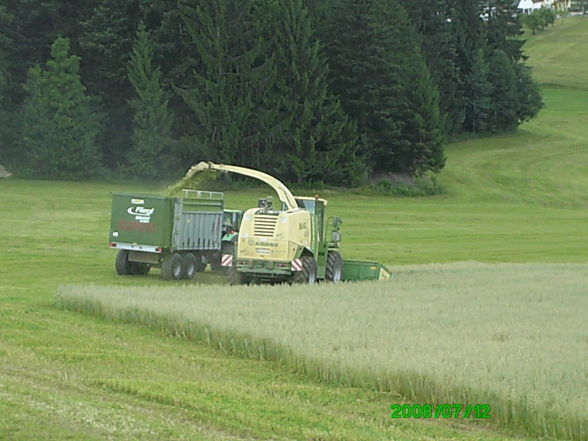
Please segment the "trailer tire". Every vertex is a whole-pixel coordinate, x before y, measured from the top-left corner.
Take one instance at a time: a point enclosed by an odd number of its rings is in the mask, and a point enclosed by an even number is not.
[[[182,256],[182,273],[180,278],[185,279],[192,279],[198,270],[198,264],[197,257],[191,253],[187,253]]]
[[[183,263],[182,256],[178,253],[173,253],[171,254],[167,254],[163,259],[161,267],[161,278],[165,280],[176,279],[180,279],[182,275],[182,271]]]
[[[116,257],[115,264],[116,273],[119,275],[129,275],[133,274],[131,266],[131,262],[128,261],[128,254],[129,254],[128,250],[119,250],[119,251]]]
[[[317,279],[317,263],[314,257],[310,256],[301,256],[302,266],[302,270],[294,272],[291,281],[297,284],[312,284],[316,283]]]
[[[340,253],[336,251],[329,251],[327,255],[327,259],[325,276],[325,280],[330,282],[337,283],[342,282],[343,266],[343,261],[342,257]]]
[[[196,261],[196,272],[204,272],[206,268],[207,264],[207,256],[203,253],[197,253],[199,254],[194,254]]]

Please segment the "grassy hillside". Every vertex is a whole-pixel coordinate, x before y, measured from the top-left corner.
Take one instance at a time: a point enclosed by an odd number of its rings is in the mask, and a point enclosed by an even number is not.
[[[120,278],[113,274],[114,253],[106,247],[111,190],[155,191],[154,187],[107,184],[0,180],[0,316],[0,440],[170,440],[174,439],[207,440],[232,439],[397,440],[506,440],[510,437],[485,426],[441,421],[389,420],[389,405],[401,399],[398,395],[363,389],[321,384],[282,369],[270,362],[245,360],[189,342],[162,336],[160,332],[57,310],[53,305],[55,292],[63,283],[130,286],[179,286],[159,281],[155,275],[143,278]],[[446,195],[413,199],[362,196],[324,191],[332,213],[344,217],[344,253],[346,257],[378,259],[389,264],[444,262],[475,260],[487,262],[588,262],[588,124],[588,87],[583,86],[586,58],[577,58],[560,84],[577,89],[557,88],[545,89],[546,107],[537,119],[525,125],[516,133],[448,145],[448,168],[440,178],[449,191]],[[539,36],[528,47],[541,81],[549,84],[547,72],[556,70],[558,62],[544,56],[555,37],[570,43],[574,31],[586,42],[588,34],[572,20],[549,30],[550,40]],[[245,208],[254,205],[259,193],[241,192],[227,195],[229,206]],[[188,292],[200,290],[198,282],[223,283],[223,278],[200,274],[198,280],[184,288]]]
[[[555,86],[588,90],[588,47],[586,43],[588,24],[588,17],[580,16],[566,18],[563,22],[559,19],[554,26],[533,36],[527,35],[528,40],[525,49],[530,58],[530,63],[534,68],[534,75],[537,80],[544,85]]]

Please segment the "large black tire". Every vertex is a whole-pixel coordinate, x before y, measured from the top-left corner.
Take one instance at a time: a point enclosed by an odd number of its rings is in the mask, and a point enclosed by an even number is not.
[[[198,270],[197,265],[198,267],[197,258],[193,253],[188,253],[182,256],[182,273],[180,278],[185,279],[192,279]]]
[[[329,251],[327,255],[327,259],[325,276],[325,280],[330,282],[337,283],[342,281],[343,267],[343,261],[342,257],[340,253],[335,251]]]
[[[305,284],[312,284],[316,283],[317,279],[317,263],[314,257],[308,256],[301,257],[302,266],[302,270],[294,272],[291,280],[292,283]]]
[[[182,275],[182,271],[183,263],[182,256],[178,253],[174,253],[164,256],[161,267],[161,278],[165,280],[176,279],[180,279]]]
[[[247,279],[245,275],[243,273],[239,272],[235,266],[231,266],[233,267],[229,267],[227,271],[227,275],[228,281],[230,285],[239,285],[247,283]]]
[[[129,275],[133,274],[131,266],[131,262],[128,261],[128,254],[129,254],[128,250],[119,250],[119,251],[116,257],[115,264],[115,270],[118,275]]]
[[[201,253],[197,253],[196,255],[195,253],[196,263],[196,272],[204,272],[206,268],[207,264],[207,259],[205,255]]]

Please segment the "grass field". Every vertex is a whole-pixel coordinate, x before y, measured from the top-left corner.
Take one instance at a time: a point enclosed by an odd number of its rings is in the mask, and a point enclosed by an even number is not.
[[[57,300],[60,307],[160,329],[252,358],[277,361],[291,370],[298,370],[324,381],[397,392],[414,401],[424,403],[489,403],[492,408],[492,420],[504,426],[523,428],[533,434],[579,440],[588,440],[586,408],[588,401],[588,335],[584,326],[588,300],[585,289],[588,278],[588,264],[461,264],[396,267],[394,283],[377,282],[336,285],[323,284],[310,290],[305,286],[279,287],[216,287],[201,285],[194,288],[135,288],[76,286],[61,288]]]
[[[389,420],[389,405],[402,399],[393,393],[321,383],[268,362],[243,359],[192,342],[161,336],[160,332],[55,309],[54,296],[60,285],[74,284],[115,285],[122,287],[179,286],[174,282],[163,283],[154,275],[143,278],[120,278],[113,274],[114,253],[106,247],[110,191],[157,191],[153,186],[9,180],[0,180],[0,313],[0,435],[1,440],[180,440],[257,439],[312,440],[512,440],[507,431],[496,432],[496,426],[446,421]],[[448,165],[440,179],[449,191],[445,195],[421,198],[368,197],[338,192],[321,191],[329,200],[331,212],[344,218],[344,257],[377,259],[390,265],[470,261],[490,262],[588,263],[588,85],[584,84],[588,70],[588,57],[577,57],[573,66],[564,65],[565,58],[542,58],[555,37],[563,41],[561,51],[580,52],[572,33],[588,30],[569,19],[548,31],[550,37],[530,41],[531,60],[543,84],[556,83],[560,86],[544,89],[546,106],[539,117],[514,133],[450,144],[447,149]],[[254,205],[259,193],[250,191],[227,194],[228,206],[244,208]],[[224,283],[223,279],[205,273],[186,289],[197,290],[197,283]],[[567,71],[566,80],[550,80],[560,67]]]

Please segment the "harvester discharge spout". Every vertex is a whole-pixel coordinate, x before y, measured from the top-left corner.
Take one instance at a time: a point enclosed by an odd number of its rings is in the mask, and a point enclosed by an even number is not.
[[[202,161],[189,169],[185,176],[174,188],[178,188],[198,173],[209,171],[215,171],[235,173],[257,179],[265,183],[274,189],[286,210],[298,208],[296,200],[288,188],[280,181],[274,177],[260,171],[250,169],[243,167],[220,164],[216,164],[212,162]]]

